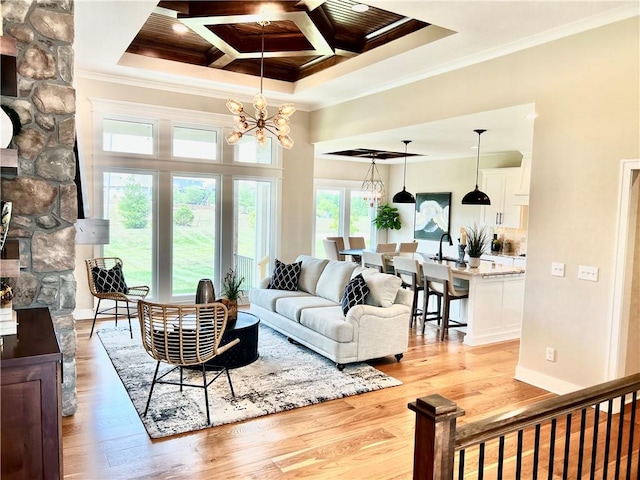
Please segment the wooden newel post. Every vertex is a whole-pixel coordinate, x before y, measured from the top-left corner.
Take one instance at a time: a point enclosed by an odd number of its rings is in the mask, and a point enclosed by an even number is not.
[[[409,409],[416,412],[415,447],[414,454],[414,465],[413,476],[414,480],[453,480],[454,453],[456,418],[465,414],[464,410],[460,409],[455,403],[439,395],[435,394],[419,398],[415,401],[408,404]]]

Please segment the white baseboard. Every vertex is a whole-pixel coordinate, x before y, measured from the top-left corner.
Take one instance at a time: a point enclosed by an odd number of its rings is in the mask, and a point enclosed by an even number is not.
[[[584,387],[561,380],[521,366],[517,366],[515,372],[515,377],[516,379],[551,392],[556,394],[561,395],[576,391],[581,389]]]
[[[73,313],[74,318],[76,321],[81,320],[93,320],[95,310],[93,309],[75,309]]]

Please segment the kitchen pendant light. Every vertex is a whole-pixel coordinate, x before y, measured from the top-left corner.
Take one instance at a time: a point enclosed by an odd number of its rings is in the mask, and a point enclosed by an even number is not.
[[[462,200],[462,204],[475,205],[491,205],[490,199],[486,194],[478,189],[478,176],[479,168],[480,146],[480,137],[486,130],[482,129],[473,130],[478,134],[477,156],[476,171],[476,178],[475,189],[464,196]]]
[[[405,187],[406,185],[406,177],[407,155],[407,148],[409,143],[411,143],[411,140],[405,140],[401,141],[405,144],[405,155],[404,166],[403,187],[402,191],[395,194],[392,201],[394,203],[411,203],[415,204],[416,202],[414,195],[407,191]]]

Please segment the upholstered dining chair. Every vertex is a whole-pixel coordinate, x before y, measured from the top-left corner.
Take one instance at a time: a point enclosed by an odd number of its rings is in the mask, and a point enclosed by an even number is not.
[[[392,253],[396,251],[397,244],[395,243],[378,243],[376,247],[376,252],[381,253]]]
[[[402,242],[399,244],[398,251],[404,253],[412,253],[416,252],[418,247],[418,242],[416,241],[412,241],[414,242]]]
[[[179,385],[181,391],[184,386],[200,388],[204,389],[207,423],[211,425],[209,408],[208,389],[211,383],[225,372],[232,395],[235,399],[235,394],[226,362],[219,362],[223,365],[213,365],[208,363],[240,342],[237,338],[220,347],[220,343],[228,321],[228,311],[224,304],[218,302],[192,305],[176,304],[163,304],[139,301],[137,311],[141,329],[143,346],[149,355],[157,361],[156,367],[144,413],[147,414],[155,384],[164,384]],[[202,384],[183,383],[183,367],[200,367],[202,374]],[[166,377],[176,370],[180,370],[179,382]],[[158,376],[161,363],[169,364],[172,368]],[[207,369],[215,370],[213,379],[207,380]]]
[[[323,242],[326,257],[330,260],[340,260],[340,256],[338,252],[338,247],[336,241],[332,240],[324,239]],[[344,256],[343,257],[344,260]]]
[[[117,257],[98,257],[85,260],[89,288],[90,292],[98,301],[95,311],[90,337],[92,336],[98,315],[115,316],[116,327],[120,315],[124,316],[124,309],[129,323],[130,334],[132,339],[131,317],[136,315],[135,304],[139,301],[145,299],[149,292],[149,286],[127,286],[124,277],[122,260]],[[102,300],[114,301],[115,306],[99,310]]]
[[[348,245],[349,249],[359,249],[363,250],[366,249],[366,241],[364,237],[348,237]],[[356,263],[361,263],[361,255],[357,255],[351,254],[352,261]]]
[[[443,340],[451,322],[458,326],[466,326],[468,324],[449,319],[450,305],[451,300],[460,300],[468,297],[469,293],[468,290],[454,285],[451,269],[448,265],[434,262],[424,262],[422,265],[424,275],[425,289],[425,307],[429,301],[429,296],[435,294],[438,298],[437,318],[439,323],[440,333],[440,339]],[[426,307],[423,311],[423,334],[426,324]],[[440,299],[442,299],[443,306],[442,315],[441,314]]]
[[[336,242],[337,250],[340,251],[345,250],[345,242],[343,237],[339,236],[334,236],[336,237],[326,237],[326,240],[334,241]],[[345,261],[345,255],[342,255],[338,254],[338,256],[337,260]]]
[[[365,267],[378,269],[377,270],[382,273],[386,273],[390,270],[387,262],[383,254],[369,251],[364,251],[362,257],[362,266]]]
[[[393,260],[393,266],[396,274],[402,281],[404,286],[413,292],[412,314],[409,327],[412,327],[418,316],[422,314],[426,309],[426,293],[423,298],[423,305],[422,310],[418,309],[418,302],[419,292],[424,290],[424,277],[422,270],[421,263],[417,260],[411,258],[396,256]]]

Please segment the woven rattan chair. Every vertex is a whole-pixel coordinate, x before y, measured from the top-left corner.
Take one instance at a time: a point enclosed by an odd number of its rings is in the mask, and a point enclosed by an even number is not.
[[[224,304],[218,302],[205,304],[187,305],[161,304],[139,301],[137,310],[142,334],[142,343],[147,352],[157,363],[144,414],[147,415],[153,390],[157,383],[179,385],[181,392],[183,386],[204,388],[207,419],[207,424],[211,424],[209,409],[208,388],[222,373],[226,373],[232,396],[236,398],[226,362],[221,361],[222,365],[204,365],[240,342],[237,338],[220,347],[220,345],[227,323],[228,311]],[[183,383],[183,367],[192,367],[201,366],[203,384]],[[159,369],[161,362],[175,366],[158,377]],[[176,369],[180,370],[179,382],[165,378]],[[207,369],[214,370],[217,374],[207,382]]]
[[[398,247],[398,252],[408,253],[412,253],[417,251],[418,244],[416,240],[412,242],[401,242]]]
[[[130,334],[132,339],[131,315],[136,316],[135,307],[130,310],[130,305],[144,299],[149,293],[149,286],[141,286],[127,287],[122,274],[122,259],[115,257],[85,259],[89,289],[92,295],[98,299],[90,335],[92,336],[98,315],[104,315],[115,316],[115,322],[117,327],[118,316],[122,315],[119,309],[120,304],[125,303],[121,308],[126,308],[126,315],[129,321]],[[100,310],[101,300],[110,300],[115,302],[115,306]]]

